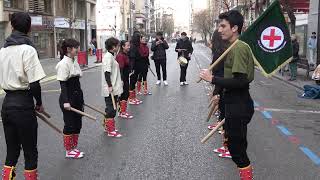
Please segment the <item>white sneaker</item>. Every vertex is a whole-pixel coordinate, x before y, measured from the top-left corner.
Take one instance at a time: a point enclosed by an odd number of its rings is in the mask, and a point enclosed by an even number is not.
[[[66,151],[66,156],[64,157],[68,158],[79,159],[84,157],[83,153],[78,151],[72,150],[68,151]]]
[[[185,80],[184,85],[189,85]]]
[[[184,82],[180,82],[180,86],[183,86],[184,84]]]
[[[160,85],[161,83],[161,81],[159,79],[156,83],[156,85]]]
[[[168,82],[166,81],[164,81],[164,85],[167,86],[168,86]]]

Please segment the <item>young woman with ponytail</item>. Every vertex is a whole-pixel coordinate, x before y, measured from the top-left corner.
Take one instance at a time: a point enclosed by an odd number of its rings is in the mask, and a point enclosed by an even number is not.
[[[78,63],[75,58],[78,52],[79,42],[74,39],[67,39],[62,42],[60,56],[61,61],[57,64],[56,68],[57,74],[57,79],[60,83],[61,88],[61,92],[59,100],[60,107],[62,111],[63,115],[64,124],[63,135],[64,145],[66,152],[66,158],[72,158],[76,159],[84,157],[84,153],[77,149],[79,135],[82,127],[82,116],[70,110],[71,106],[72,107],[79,110],[83,110],[83,106],[84,102],[83,95],[79,79],[82,75],[82,72]]]
[[[126,119],[130,119],[134,117],[128,112],[127,111],[127,103],[129,95],[129,79],[130,67],[129,62],[128,53],[130,49],[130,43],[127,41],[124,40],[120,42],[120,51],[118,55],[116,57],[116,61],[118,62],[120,69],[121,74],[121,78],[123,82],[123,92],[120,97],[120,111],[119,116]]]

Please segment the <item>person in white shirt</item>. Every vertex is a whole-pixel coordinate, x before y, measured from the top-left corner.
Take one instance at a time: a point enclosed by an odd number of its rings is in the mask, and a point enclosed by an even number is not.
[[[42,105],[41,88],[39,81],[45,77],[44,71],[40,63],[37,52],[33,44],[27,34],[30,32],[31,24],[31,18],[28,13],[18,12],[11,15],[11,23],[13,30],[11,34],[6,40],[4,46],[0,51],[0,86],[6,93],[2,106],[1,115],[2,119],[7,151],[6,158],[2,172],[2,180],[15,179],[15,168],[22,148],[24,153],[25,167],[24,175],[27,180],[36,180],[38,176],[37,173],[38,153],[37,146],[37,135],[38,125],[35,110],[41,113],[45,111]],[[34,98],[36,101],[36,106],[34,103]]]
[[[317,41],[316,32],[312,32],[312,34],[310,38],[309,39],[307,45],[308,43],[309,55],[309,65],[312,67],[316,66],[315,65],[316,52],[317,46]]]
[[[65,158],[72,158],[76,159],[84,157],[84,153],[77,149],[79,135],[82,127],[82,116],[70,110],[71,107],[83,111],[83,103],[84,105],[83,94],[79,79],[82,75],[82,72],[78,63],[74,56],[77,56],[79,42],[74,39],[67,39],[62,42],[60,56],[61,61],[56,65],[57,79],[60,83],[61,89],[61,93],[59,99],[59,104],[63,114],[64,126],[63,132],[64,136],[63,137],[64,145],[66,152]]]
[[[112,37],[106,40],[105,45],[107,51],[102,60],[102,96],[104,97],[106,106],[105,110],[106,116],[104,121],[105,131],[109,137],[120,137],[122,136],[115,127],[115,122],[116,110],[113,106],[112,97],[114,94],[114,98],[117,102],[119,97],[123,92],[123,84],[120,71],[119,65],[115,58],[116,54],[118,51],[120,43],[118,39]]]

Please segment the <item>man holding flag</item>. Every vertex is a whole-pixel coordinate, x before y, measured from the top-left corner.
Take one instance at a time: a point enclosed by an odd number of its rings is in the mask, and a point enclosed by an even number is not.
[[[259,66],[265,76],[269,76],[284,65],[291,61],[292,49],[289,32],[284,19],[278,0],[276,0],[270,6],[240,37],[240,34],[244,23],[243,17],[238,11],[232,10],[219,15],[220,22],[219,27],[219,31],[223,39],[229,41],[230,45],[225,54],[227,53],[224,64],[224,78],[214,77],[210,71],[211,68],[201,70],[200,75],[202,79],[224,88],[225,106],[225,129],[228,140],[228,148],[233,160],[239,168],[240,176],[241,180],[252,180],[252,167],[246,151],[247,149],[247,126],[253,116],[254,110],[253,101],[249,92],[249,87],[254,78],[254,63]]]

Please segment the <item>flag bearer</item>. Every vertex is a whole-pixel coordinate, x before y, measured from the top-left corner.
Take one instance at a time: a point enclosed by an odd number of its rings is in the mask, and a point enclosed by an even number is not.
[[[239,40],[237,43],[228,54],[224,64],[224,77],[217,77],[212,75],[210,71],[205,69],[200,72],[200,77],[205,80],[224,88],[225,112],[225,128],[228,133],[226,135],[228,139],[228,148],[233,160],[239,168],[240,176],[241,180],[252,180],[252,167],[246,151],[247,149],[247,126],[253,116],[254,110],[253,101],[249,92],[249,86],[254,77],[254,61],[249,46],[244,42]],[[221,21],[219,25],[219,32],[221,33],[222,39],[227,40],[231,43],[235,42],[238,38],[241,32],[243,25],[243,17],[237,10],[233,10],[220,14],[219,18]]]

